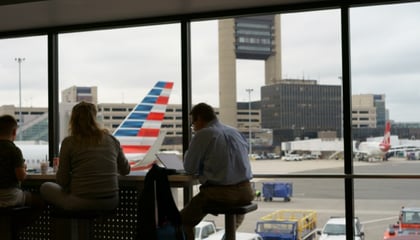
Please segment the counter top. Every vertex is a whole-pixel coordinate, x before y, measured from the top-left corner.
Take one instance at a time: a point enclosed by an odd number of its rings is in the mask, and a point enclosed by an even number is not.
[[[193,185],[198,184],[198,178],[194,176],[185,174],[170,174],[172,175],[168,175],[168,180],[172,183],[184,183]],[[55,175],[56,174],[51,171],[50,170],[47,174],[35,173],[31,172],[27,174],[25,181],[32,180],[54,181],[55,181]],[[130,175],[124,176],[118,176],[120,181],[138,181],[143,182],[147,173],[146,171],[134,171],[129,174]]]

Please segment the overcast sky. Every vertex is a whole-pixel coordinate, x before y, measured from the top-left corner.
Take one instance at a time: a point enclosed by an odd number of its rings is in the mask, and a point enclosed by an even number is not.
[[[122,102],[137,103],[157,80],[175,81],[170,103],[180,103],[181,96],[180,85],[180,30],[178,24],[152,26],[103,31],[64,34],[59,36],[60,80],[60,90],[73,85],[82,86],[98,86],[99,102]],[[351,9],[351,50],[352,90],[353,94],[373,93],[386,95],[386,106],[389,110],[391,119],[397,121],[420,121],[420,112],[417,105],[420,101],[419,83],[420,71],[420,3],[372,7]],[[320,84],[331,84],[340,85],[341,61],[340,19],[338,10],[282,14],[282,78],[317,79]],[[47,57],[46,36],[20,39],[0,40],[0,105],[13,104],[18,106],[18,64],[14,59],[18,57],[25,57],[22,67],[22,106],[47,106]],[[192,58],[193,102],[203,101],[218,107],[218,46],[217,21],[192,23]],[[264,82],[264,61],[237,60],[237,101],[248,101],[247,87],[254,89],[251,95],[252,100],[260,100],[260,87]]]

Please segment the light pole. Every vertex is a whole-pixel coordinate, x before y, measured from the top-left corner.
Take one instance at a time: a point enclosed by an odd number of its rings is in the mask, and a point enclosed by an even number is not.
[[[19,65],[19,128],[23,127],[22,126],[23,119],[22,118],[22,108],[21,101],[22,103],[21,96],[21,65],[25,58],[22,58],[18,57],[20,58],[15,58],[15,61],[17,61]],[[22,140],[22,129],[20,129],[19,134],[19,140]]]
[[[341,121],[340,120],[341,126],[341,139],[344,139],[343,136],[344,133],[343,132],[344,125],[343,112],[343,83],[342,78],[343,80],[342,76],[339,76],[338,79],[339,79],[341,83],[340,87],[341,86],[340,90],[341,90],[340,107],[341,107],[340,111],[340,115]]]
[[[301,128],[302,137],[300,138],[303,140],[305,140],[305,131],[304,133],[305,128],[303,125]]]
[[[249,154],[252,154],[252,144],[251,140],[252,136],[251,123],[251,92],[254,90],[250,88],[246,89],[247,93],[248,91],[249,99],[249,105],[248,103],[249,111],[249,127],[248,125],[249,131]]]

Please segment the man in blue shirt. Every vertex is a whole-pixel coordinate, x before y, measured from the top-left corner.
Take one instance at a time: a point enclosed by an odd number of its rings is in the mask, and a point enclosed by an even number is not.
[[[199,193],[193,197],[189,203],[181,212],[181,216],[184,230],[188,240],[194,239],[193,229],[206,215],[202,210],[204,206],[210,204],[241,205],[250,203],[254,198],[254,192],[250,183],[252,177],[252,173],[248,155],[248,143],[241,133],[234,128],[223,124],[218,120],[212,107],[204,103],[199,103],[193,107],[190,113],[192,120],[192,124],[195,134],[184,157],[184,167],[187,173],[198,176],[199,180],[201,184]],[[236,229],[243,221],[244,215],[238,215],[236,218]]]

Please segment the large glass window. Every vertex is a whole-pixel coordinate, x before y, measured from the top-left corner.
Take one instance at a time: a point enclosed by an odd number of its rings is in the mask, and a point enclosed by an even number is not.
[[[420,7],[418,3],[391,5],[357,8],[351,9],[351,47],[353,120],[353,137],[355,141],[357,160],[380,163],[384,160],[397,161],[395,160],[419,159],[420,141],[419,127],[416,106],[418,95],[416,88],[418,54],[420,47],[416,40],[420,33],[415,27],[419,22],[416,12]],[[383,172],[394,173],[393,167],[390,167]],[[391,127],[386,127],[388,122]]]
[[[0,89],[0,115],[7,114],[14,116],[19,123],[19,127],[17,132],[16,143],[21,149],[24,157],[29,168],[38,167],[40,161],[45,161],[48,157],[48,98],[47,51],[47,38],[44,36],[32,37],[6,39],[0,40],[0,49],[1,53],[0,62],[0,74],[1,78]]]
[[[351,60],[353,138],[355,142],[355,165],[354,172],[358,174],[378,175],[385,174],[399,175],[398,179],[355,179],[355,212],[364,224],[367,239],[388,239],[389,227],[397,235],[414,233],[407,229],[407,223],[412,224],[412,212],[405,215],[408,219],[399,219],[401,208],[419,207],[417,190],[418,180],[402,179],[405,175],[418,175],[420,142],[417,103],[420,99],[416,86],[419,79],[417,63],[419,59],[420,46],[417,40],[420,35],[420,30],[414,26],[420,25],[420,19],[417,14],[420,9],[420,3],[389,5],[354,8],[350,10]],[[396,224],[400,220],[402,225]]]
[[[180,24],[169,24],[140,27],[125,28],[106,30],[59,34],[59,75],[60,97],[60,140],[67,136],[68,123],[72,107],[81,100],[98,104],[98,120],[119,139],[129,159],[146,165],[156,158],[150,150],[156,151],[171,150],[182,152],[182,139],[181,128],[175,128],[181,121],[174,118],[175,109],[181,105]],[[133,109],[136,112],[129,117],[135,120],[122,125],[123,121]],[[132,139],[125,143],[127,137]],[[143,104],[135,108],[139,103]],[[121,126],[120,131],[116,131]]]
[[[253,184],[256,192],[261,192],[258,211],[249,213],[239,231],[254,232],[260,219],[279,210],[316,212],[319,234],[330,222],[337,231],[343,232],[343,225],[335,226],[346,213],[346,204],[355,203],[355,234],[363,232],[365,239],[382,239],[388,228],[402,219],[408,222],[414,220],[414,209],[420,205],[416,188],[420,155],[420,127],[416,106],[419,95],[416,86],[419,57],[419,3],[356,7],[350,8],[351,106],[343,106],[343,87],[341,32],[340,9],[214,19],[204,21],[194,20],[191,24],[191,41],[192,105],[205,101],[214,107],[221,121],[239,129],[249,142],[250,159],[254,174]],[[144,117],[150,108],[135,107],[147,94],[146,102],[150,102],[166,88],[172,89],[165,112],[153,115],[162,121],[158,136],[163,136],[159,151],[174,151],[182,154],[183,121],[182,112],[188,111],[181,103],[181,56],[181,39],[180,23],[59,34],[59,67],[60,141],[67,135],[67,126],[72,106],[81,100],[98,104],[98,117],[103,126],[114,132],[133,108],[137,117]],[[0,62],[0,114],[12,114],[20,122],[17,143],[22,149],[29,168],[37,167],[38,162],[47,158],[48,140],[48,107],[47,40],[44,36],[0,40],[1,57]],[[344,136],[343,109],[351,111],[352,136]],[[352,159],[345,159],[343,137],[354,139]],[[354,180],[354,199],[346,198],[344,180]],[[207,216],[219,226],[225,225],[223,217]],[[344,176],[344,166],[351,161],[353,168]],[[27,150],[34,146],[43,150],[36,156],[31,156],[39,150]],[[408,211],[399,219],[401,207]],[[125,133],[138,126],[130,125]],[[150,92],[158,81],[162,82]],[[147,131],[154,135],[158,131]]]
[[[341,96],[341,72],[339,11],[331,10],[305,13],[242,17],[192,23],[192,103],[206,102],[214,106],[222,121],[239,129],[250,141],[252,158],[265,159],[275,155],[286,157],[291,154],[306,158],[340,159],[343,167],[343,156]],[[270,55],[265,51],[244,50],[238,47],[241,37],[250,37],[243,32],[245,28],[254,29],[265,25],[269,26],[271,36]],[[252,38],[260,37],[254,32]],[[258,47],[259,43],[248,44]]]
[[[191,27],[192,57],[192,105],[202,102],[209,103],[215,108],[220,120],[224,123],[238,128],[250,143],[249,156],[253,169],[255,190],[262,192],[258,210],[247,215],[245,222],[240,228],[240,232],[255,232],[257,221],[263,217],[279,210],[303,211],[313,211],[317,213],[317,227],[322,227],[330,217],[345,217],[344,204],[344,178],[287,178],[288,174],[316,175],[321,174],[344,174],[344,168],[341,89],[341,59],[340,14],[338,10],[256,16],[193,22]],[[290,200],[284,191],[278,189],[290,183],[293,189]],[[207,216],[219,224],[223,224],[223,217]],[[276,175],[286,175],[286,177],[276,177]],[[253,41],[256,39],[264,39],[264,41]],[[276,218],[282,218],[288,216],[282,215]],[[272,186],[272,191],[266,190]]]

